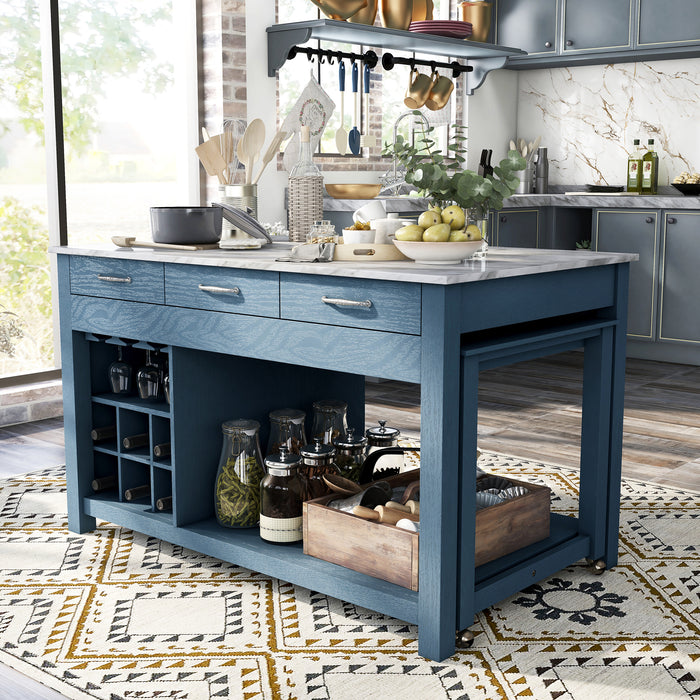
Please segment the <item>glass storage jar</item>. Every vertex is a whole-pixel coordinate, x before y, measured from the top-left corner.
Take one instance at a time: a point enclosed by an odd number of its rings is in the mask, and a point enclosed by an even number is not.
[[[324,444],[332,445],[334,439],[346,433],[347,429],[347,403],[340,400],[321,400],[313,403],[313,418],[311,436],[312,441],[319,437]]]
[[[279,447],[279,452],[268,456],[265,460],[266,474],[260,485],[260,535],[263,540],[279,544],[297,542],[303,540],[303,506],[305,486],[297,470],[302,460],[297,454],[290,453],[284,444]]]
[[[400,435],[400,431],[396,428],[386,426],[386,420],[378,421],[379,426],[367,429],[366,434],[368,441],[367,457],[368,457],[374,452],[381,449],[398,447],[398,439]],[[383,470],[388,469],[398,472],[403,466],[403,453],[398,454],[384,454],[377,461],[375,468]]]
[[[330,490],[323,479],[323,474],[339,474],[339,470],[334,461],[336,450],[332,445],[323,443],[322,438],[314,438],[314,443],[305,446],[301,449],[300,454],[303,461],[301,472],[306,481],[306,489],[305,500],[310,500],[329,494]]]
[[[240,528],[254,527],[258,524],[260,511],[260,484],[264,476],[259,439],[260,424],[256,420],[244,419],[237,419],[222,423],[223,443],[222,450],[215,482],[215,511],[217,520],[223,527]]]
[[[298,409],[279,409],[269,413],[270,425],[270,434],[266,454],[270,455],[279,452],[281,444],[286,446],[287,450],[294,454],[299,454],[300,449],[306,444],[305,423],[306,413]]]
[[[345,436],[338,436],[333,443],[337,451],[335,462],[342,476],[358,483],[365,459],[368,440],[365,436],[355,434],[354,428],[348,428]]]

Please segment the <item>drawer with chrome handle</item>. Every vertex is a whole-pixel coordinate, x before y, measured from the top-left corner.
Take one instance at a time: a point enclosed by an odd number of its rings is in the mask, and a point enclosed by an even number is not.
[[[167,305],[215,311],[271,317],[279,317],[279,274],[274,272],[228,268],[175,264],[165,264],[165,296]]]
[[[102,257],[70,256],[70,287],[73,294],[160,304],[164,304],[164,272],[162,263],[148,261],[126,260]]]
[[[286,319],[420,335],[421,325],[421,287],[418,283],[397,282],[286,273],[280,275],[280,294],[281,316]]]

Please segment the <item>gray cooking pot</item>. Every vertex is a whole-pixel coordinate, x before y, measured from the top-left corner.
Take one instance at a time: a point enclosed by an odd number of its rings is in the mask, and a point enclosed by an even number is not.
[[[222,237],[222,219],[225,218],[237,228],[254,237],[264,239],[267,243],[272,241],[262,226],[245,212],[225,204],[215,203],[210,206],[151,207],[150,212],[153,242],[189,245],[217,243]]]

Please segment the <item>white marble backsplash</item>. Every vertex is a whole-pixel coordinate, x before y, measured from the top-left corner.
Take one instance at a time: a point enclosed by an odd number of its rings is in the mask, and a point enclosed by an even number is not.
[[[549,180],[551,184],[587,183],[613,185],[625,185],[626,163],[634,138],[639,138],[645,147],[648,138],[654,138],[659,160],[659,185],[666,185],[682,171],[700,171],[700,58],[603,65],[581,66],[523,71],[519,73],[519,91],[517,125],[518,136],[530,140],[541,134],[543,146],[547,146],[550,166]]]

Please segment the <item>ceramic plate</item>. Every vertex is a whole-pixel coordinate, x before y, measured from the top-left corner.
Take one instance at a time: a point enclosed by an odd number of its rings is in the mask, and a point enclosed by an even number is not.
[[[412,22],[409,27],[409,31],[456,38],[464,38],[472,35],[472,26],[469,22],[453,21],[422,21],[418,22]]]

